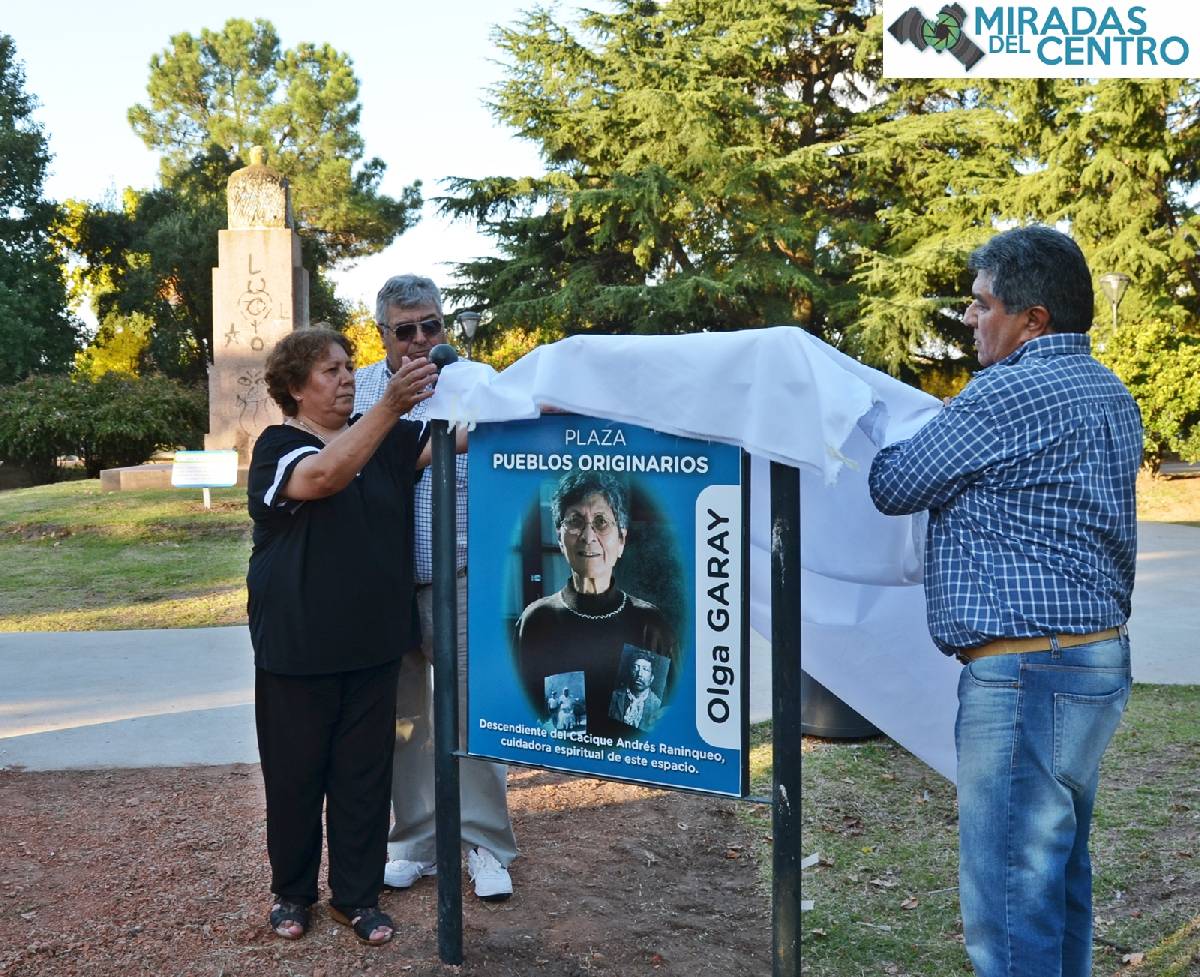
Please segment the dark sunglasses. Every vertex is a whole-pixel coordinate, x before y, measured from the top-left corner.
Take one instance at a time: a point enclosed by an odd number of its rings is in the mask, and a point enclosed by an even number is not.
[[[425,337],[430,338],[434,337],[441,333],[444,327],[443,321],[436,317],[430,317],[417,322],[411,321],[399,323],[394,326],[389,327],[399,341],[406,342],[410,341],[415,337],[418,325]]]

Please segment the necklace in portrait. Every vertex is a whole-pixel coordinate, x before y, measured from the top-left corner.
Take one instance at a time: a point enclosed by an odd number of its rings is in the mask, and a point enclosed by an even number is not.
[[[613,610],[609,612],[601,614],[589,614],[578,610],[572,607],[564,601],[562,602],[570,612],[581,618],[589,620],[602,620],[611,618],[619,614],[625,608],[627,601],[627,595],[622,592],[622,597],[618,606]]]

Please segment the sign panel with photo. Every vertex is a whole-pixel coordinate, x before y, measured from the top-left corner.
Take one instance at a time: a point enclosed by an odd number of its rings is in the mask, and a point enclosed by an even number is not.
[[[473,755],[612,778],[738,796],[747,793],[747,638],[745,558],[746,526],[742,453],[737,447],[666,435],[639,426],[556,413],[536,420],[482,425],[471,435],[469,458],[468,752]]]

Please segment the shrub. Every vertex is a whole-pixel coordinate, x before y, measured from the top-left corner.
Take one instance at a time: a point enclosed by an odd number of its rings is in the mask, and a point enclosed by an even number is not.
[[[207,421],[206,397],[198,390],[161,375],[137,378],[109,372],[91,385],[87,399],[89,411],[80,453],[90,477],[97,477],[102,469],[134,465],[144,462],[157,450],[179,446],[200,447]]]
[[[518,327],[509,327],[500,334],[499,338],[494,340],[490,347],[475,352],[475,358],[490,365],[498,371],[505,369],[538,346],[562,338],[561,335],[546,335],[534,330],[528,330]]]
[[[1096,356],[1119,376],[1131,392],[1141,411],[1144,430],[1144,466],[1153,473],[1157,473],[1166,452],[1177,452],[1187,462],[1200,460],[1200,336],[1188,334],[1167,323],[1154,321],[1125,325],[1096,346]]]
[[[0,458],[25,468],[37,483],[56,481],[59,473],[57,458],[62,455],[78,453],[82,439],[83,389],[66,375],[32,376],[18,383],[0,389]]]
[[[29,468],[39,481],[54,481],[58,476],[57,457],[68,454],[79,454],[90,477],[96,477],[102,469],[142,463],[157,450],[182,445],[199,446],[208,417],[204,393],[163,376],[134,377],[110,372],[95,381],[85,377],[33,377],[0,391],[0,457]]]

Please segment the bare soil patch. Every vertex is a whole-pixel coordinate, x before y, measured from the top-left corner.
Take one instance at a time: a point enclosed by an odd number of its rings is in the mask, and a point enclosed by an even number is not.
[[[764,975],[770,972],[770,896],[749,853],[762,839],[736,815],[734,801],[528,770],[510,773],[510,801],[522,854],[512,867],[516,894],[507,902],[486,904],[475,899],[464,874],[464,965],[441,965],[437,949],[435,878],[402,892],[385,891],[380,904],[397,921],[397,937],[381,950],[362,947],[319,906],[307,937],[292,943],[273,936],[266,923],[269,901],[262,785],[258,766],[235,766],[53,772],[0,771],[0,977],[342,977],[374,973],[415,977],[450,974],[519,977],[527,975]]]

